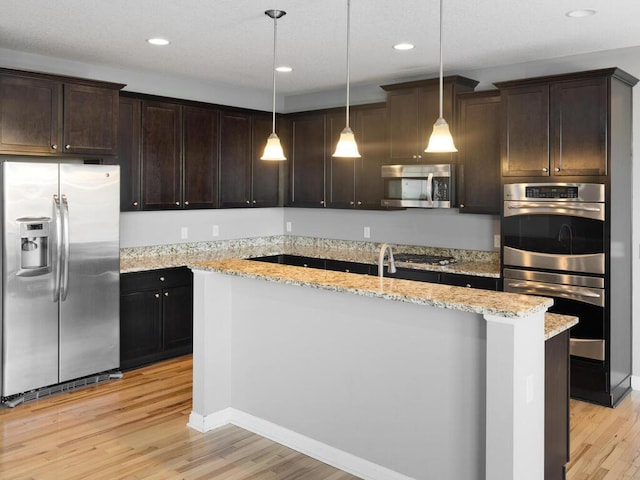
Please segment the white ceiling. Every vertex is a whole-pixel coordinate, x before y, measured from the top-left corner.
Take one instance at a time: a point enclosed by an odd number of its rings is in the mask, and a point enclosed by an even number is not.
[[[0,0],[0,47],[88,63],[193,77],[202,80],[264,90],[271,89],[273,21],[263,14],[267,8],[284,9],[288,14],[278,21],[278,63],[293,66],[293,73],[278,74],[278,94],[291,95],[334,89],[344,84],[346,72],[346,0]],[[463,71],[640,45],[640,0],[444,0],[444,49],[445,75]],[[438,0],[351,0],[351,82],[355,84],[438,74]],[[566,11],[582,8],[597,9],[596,16],[575,19],[565,16]],[[166,47],[153,47],[144,40],[156,36],[168,37],[172,43]],[[415,50],[400,52],[392,49],[392,45],[402,41],[415,43]]]

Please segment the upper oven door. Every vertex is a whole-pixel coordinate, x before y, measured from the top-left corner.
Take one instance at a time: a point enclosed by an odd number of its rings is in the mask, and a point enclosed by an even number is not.
[[[605,226],[604,203],[560,202],[539,202],[505,201],[502,228],[504,241],[503,260],[504,265],[593,273],[604,274]]]

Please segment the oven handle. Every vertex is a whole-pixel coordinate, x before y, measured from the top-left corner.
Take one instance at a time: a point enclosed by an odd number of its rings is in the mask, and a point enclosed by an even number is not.
[[[507,285],[514,288],[529,288],[535,291],[545,291],[553,293],[562,293],[575,295],[584,297],[595,298],[601,298],[603,297],[599,294],[591,292],[587,292],[565,288],[566,289],[556,289],[552,287],[548,287],[537,285],[538,286],[533,286],[529,284],[521,283],[515,283],[511,282]]]
[[[591,207],[577,206],[567,205],[563,204],[556,207],[556,205],[544,204],[538,204],[533,203],[529,204],[510,204],[507,208],[512,210],[525,209],[548,209],[554,207],[569,210],[591,212],[601,212],[601,209],[597,207]]]

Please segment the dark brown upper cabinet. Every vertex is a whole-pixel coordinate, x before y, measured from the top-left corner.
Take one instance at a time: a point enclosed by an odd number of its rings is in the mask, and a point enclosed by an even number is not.
[[[182,204],[184,208],[214,208],[218,206],[218,149],[219,111],[214,109],[185,106],[183,112],[183,189]]]
[[[452,163],[453,155],[449,153],[441,153],[437,154],[424,152],[433,129],[433,125],[439,116],[439,78],[381,86],[387,93],[388,136],[390,147],[389,158],[391,163]],[[455,139],[456,117],[456,94],[473,91],[478,82],[461,76],[450,76],[443,79],[443,114]]]
[[[182,206],[181,186],[182,182],[181,175],[182,126],[181,115],[181,106],[171,103],[148,101],[142,101],[142,146],[141,150],[142,204],[142,209],[176,209]]]
[[[220,122],[220,204],[221,208],[236,207],[251,207],[251,186],[250,182],[251,172],[251,116],[245,113],[237,112],[222,112]]]
[[[120,211],[132,211],[139,210],[141,206],[141,111],[142,101],[135,98],[121,97],[119,108],[118,149],[118,155],[117,159],[120,166]]]
[[[350,113],[350,124],[355,136],[361,158],[337,158],[332,156],[342,131],[345,126],[345,112],[327,114],[326,118],[327,138],[329,142],[327,146],[327,176],[328,208],[339,208],[380,209],[383,195],[383,182],[381,176],[381,166],[388,163],[389,145],[387,139],[387,110],[385,104],[373,104],[353,107]]]
[[[108,156],[117,154],[119,90],[125,85],[5,69],[0,69],[0,153],[35,155],[83,155]]]
[[[456,130],[457,134],[455,140],[458,151],[458,181],[457,185],[459,212],[464,213],[491,214],[499,214],[501,209],[501,185],[500,152],[501,125],[500,94],[499,90],[466,93],[458,96],[458,126]]]
[[[606,69],[496,83],[501,92],[502,102],[502,175],[506,177],[541,177],[606,176],[610,167],[609,155],[612,139],[610,129],[612,121],[612,79],[632,87],[638,80],[618,69]]]
[[[292,149],[290,161],[290,198],[288,205],[298,207],[325,207],[325,161],[327,144],[325,134],[325,113],[310,113],[292,117]]]

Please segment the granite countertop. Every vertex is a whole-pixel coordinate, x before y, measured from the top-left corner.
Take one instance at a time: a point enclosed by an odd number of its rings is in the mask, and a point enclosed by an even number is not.
[[[489,314],[513,318],[523,317],[545,310],[553,304],[553,300],[548,298],[444,285],[404,280],[386,277],[382,278],[350,273],[330,271],[251,261],[230,258],[225,260],[198,261],[189,265],[195,269],[219,272],[231,275],[265,280],[292,285],[306,286],[334,291],[345,292],[366,296],[482,314]]]
[[[380,244],[373,243],[300,237],[269,237],[263,238],[189,244],[127,248],[121,250],[120,272],[130,272],[184,266],[199,262],[232,258],[240,258],[245,259],[266,256],[284,254],[362,263],[377,264]],[[472,251],[453,249],[400,245],[392,245],[394,253],[414,253],[455,257],[457,263],[445,266],[397,262],[396,266],[424,270],[497,278],[500,278],[500,264],[498,254],[494,252]]]
[[[579,322],[579,318],[577,317],[548,312],[545,312],[545,341],[567,330]]]

